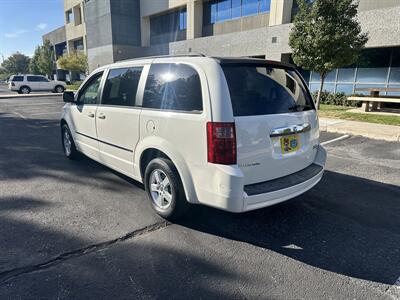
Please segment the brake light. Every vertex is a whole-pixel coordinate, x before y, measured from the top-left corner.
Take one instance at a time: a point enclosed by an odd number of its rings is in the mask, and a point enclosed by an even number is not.
[[[236,164],[237,159],[236,156],[236,142],[235,123],[209,122],[207,124],[207,136],[208,158],[208,163],[222,164],[227,165]]]
[[[15,86],[15,83],[13,82],[10,83],[12,84],[10,85]]]

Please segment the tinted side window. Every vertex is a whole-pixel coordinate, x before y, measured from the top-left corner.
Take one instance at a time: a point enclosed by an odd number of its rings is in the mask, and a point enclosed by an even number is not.
[[[22,82],[23,80],[23,76],[12,76],[14,77],[10,80],[13,81],[18,82]]]
[[[41,78],[42,77],[36,76],[27,76],[27,81],[30,82],[38,82],[42,81]]]
[[[43,82],[49,82],[49,81],[46,77],[40,76],[38,76],[38,81]]]
[[[150,69],[146,84],[143,102],[143,107],[150,108],[170,110],[189,111],[202,111],[202,96],[200,79],[198,74],[191,66],[180,64],[152,64]]]
[[[106,105],[127,106],[135,106],[135,101],[136,95],[141,73],[142,71],[142,67],[134,67],[130,68],[115,69],[111,70],[110,71],[106,80],[103,91],[102,104]]]
[[[307,110],[314,109],[313,105],[306,88],[303,84],[299,76],[294,70],[279,68],[275,68],[264,65],[253,65],[239,64],[237,65],[222,65],[223,70],[228,84],[234,116],[266,115],[267,114],[279,114]]]
[[[79,94],[79,103],[86,104],[97,104],[98,102],[98,93],[103,73],[102,72],[93,76],[83,89]]]

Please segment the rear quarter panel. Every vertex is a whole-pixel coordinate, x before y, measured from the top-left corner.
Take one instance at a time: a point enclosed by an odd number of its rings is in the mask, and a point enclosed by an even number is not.
[[[135,157],[136,175],[140,176],[139,170],[141,154],[147,149],[152,148],[162,151],[170,158],[176,167],[180,175],[188,201],[194,203],[198,202],[196,189],[203,175],[202,171],[207,165],[207,138],[206,123],[211,120],[210,103],[208,83],[203,67],[190,61],[181,60],[178,62],[187,64],[194,68],[198,73],[201,81],[203,104],[203,111],[200,113],[196,113],[149,109],[143,108],[140,117],[140,139],[135,151]],[[176,63],[176,60],[163,59],[162,62],[154,61],[158,63]]]

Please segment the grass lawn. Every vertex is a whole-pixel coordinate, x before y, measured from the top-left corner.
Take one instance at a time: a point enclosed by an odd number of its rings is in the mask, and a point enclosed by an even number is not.
[[[75,82],[73,84],[67,85],[67,90],[69,90],[76,91],[79,87],[81,85],[82,81],[79,81]]]
[[[357,113],[347,112],[354,107],[348,107],[332,105],[320,104],[319,116],[321,117],[334,118],[351,120],[356,121],[366,122],[390,125],[395,125],[400,126],[400,116],[386,115],[388,116],[382,115],[377,115],[366,113]]]

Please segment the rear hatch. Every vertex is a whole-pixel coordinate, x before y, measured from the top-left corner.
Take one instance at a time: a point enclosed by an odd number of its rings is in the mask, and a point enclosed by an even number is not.
[[[304,169],[314,161],[319,141],[318,121],[315,109],[309,92],[298,72],[291,68],[278,65],[271,65],[264,62],[251,63],[221,63],[226,79],[229,88],[236,128],[237,150],[237,162],[245,176],[245,185],[259,183],[288,175]]]

